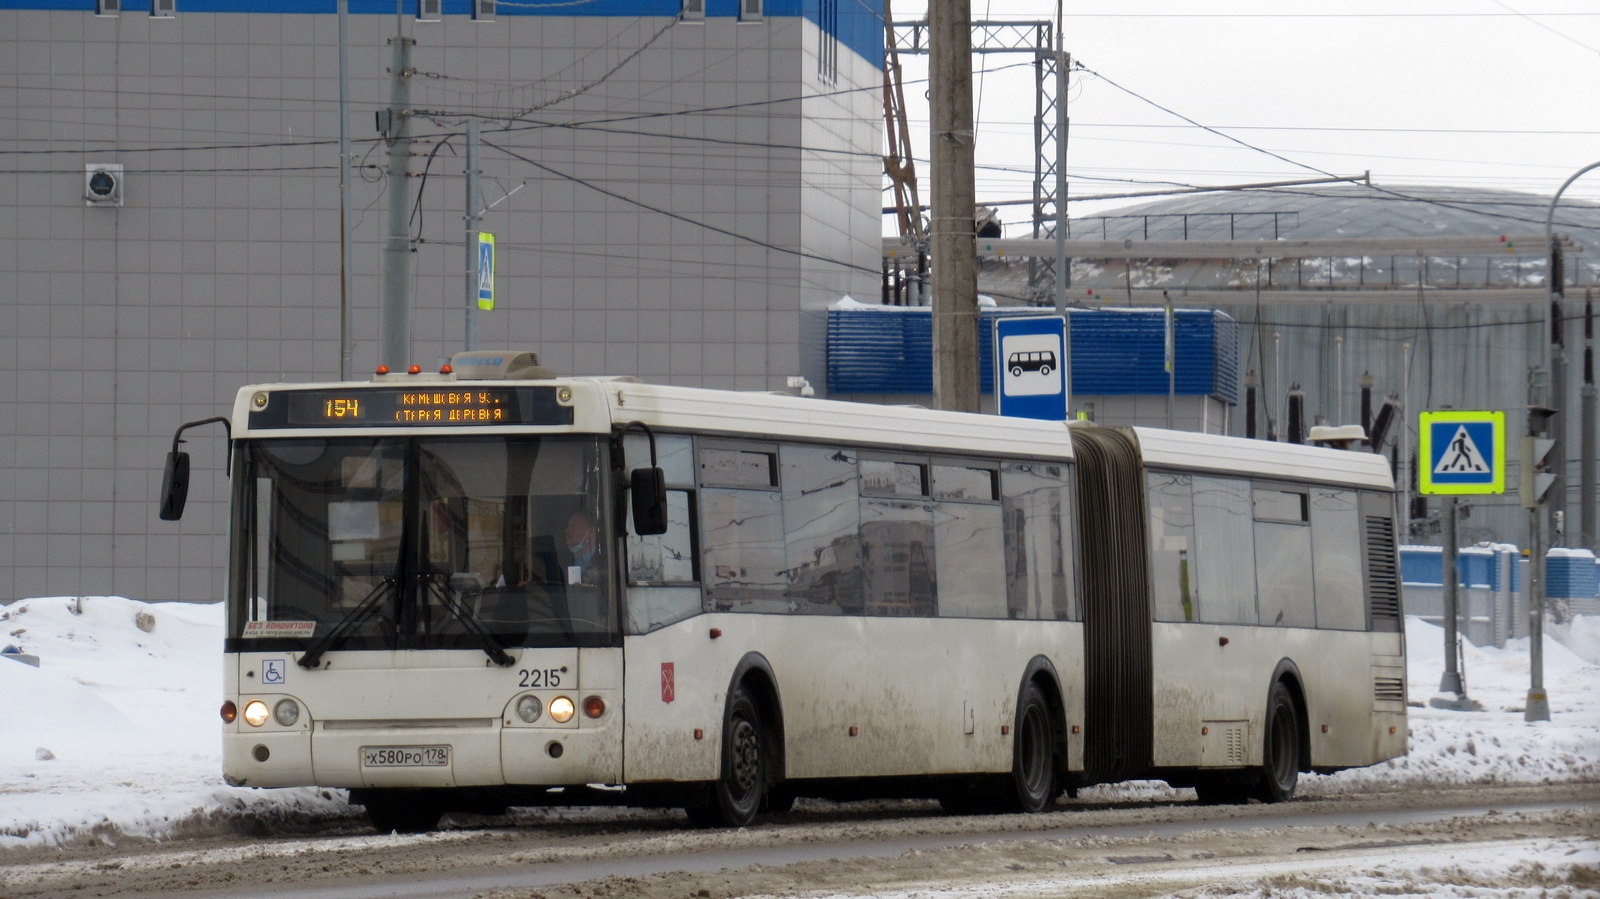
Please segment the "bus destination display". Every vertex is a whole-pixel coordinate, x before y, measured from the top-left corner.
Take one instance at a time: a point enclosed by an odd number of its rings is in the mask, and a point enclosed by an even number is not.
[[[275,392],[268,395],[266,407],[250,412],[250,428],[391,427],[462,427],[506,425],[560,425],[573,423],[573,410],[556,402],[556,388],[546,387],[491,388],[420,385],[413,388],[366,388]]]

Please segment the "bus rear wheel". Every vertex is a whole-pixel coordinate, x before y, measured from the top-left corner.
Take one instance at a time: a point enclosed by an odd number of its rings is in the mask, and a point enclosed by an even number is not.
[[[691,822],[698,826],[721,827],[742,827],[752,823],[761,808],[766,779],[765,736],[757,704],[742,684],[731,698],[728,717],[723,735],[722,776],[710,786],[703,807],[687,809]]]
[[[1302,731],[1298,710],[1289,687],[1282,681],[1277,681],[1269,694],[1263,752],[1263,766],[1255,795],[1263,802],[1282,802],[1291,799],[1296,789],[1300,764]]]
[[[1056,729],[1044,693],[1035,682],[1030,681],[1022,694],[1015,735],[1010,804],[1022,812],[1033,813],[1043,811],[1051,804],[1057,793]]]

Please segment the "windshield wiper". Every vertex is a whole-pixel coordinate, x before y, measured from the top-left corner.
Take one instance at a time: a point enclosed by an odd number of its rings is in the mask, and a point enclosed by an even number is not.
[[[323,654],[335,648],[346,639],[379,608],[388,591],[395,588],[395,577],[385,577],[368,595],[296,662],[301,667],[309,670],[317,667]]]
[[[492,634],[455,594],[448,586],[436,583],[435,577],[442,576],[444,572],[433,571],[420,573],[418,577],[424,580],[430,592],[438,596],[441,603],[481,645],[483,650],[494,663],[503,667],[509,667],[516,661],[504,651]]]

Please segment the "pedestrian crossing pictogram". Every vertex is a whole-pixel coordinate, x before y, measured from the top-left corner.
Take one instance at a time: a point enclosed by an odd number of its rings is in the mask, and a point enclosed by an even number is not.
[[[1434,474],[1469,473],[1485,474],[1491,470],[1466,427],[1462,425],[1457,427],[1456,432],[1445,449],[1434,469]]]

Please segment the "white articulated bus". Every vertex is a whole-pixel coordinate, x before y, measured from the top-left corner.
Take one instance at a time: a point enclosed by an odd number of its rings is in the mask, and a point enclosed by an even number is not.
[[[1405,753],[1404,657],[1388,467],[1378,455],[1158,430],[1129,430],[552,375],[526,354],[462,354],[441,374],[381,374],[371,382],[244,387],[229,420],[232,500],[223,736],[226,780],[251,787],[346,787],[381,831],[431,829],[445,811],[497,812],[514,805],[604,803],[684,807],[695,822],[740,826],[799,797],[936,796],[952,809],[1043,809],[1077,786],[1142,777],[1196,787],[1204,801],[1289,798],[1299,773],[1368,765]],[[189,466],[174,437],[161,516],[181,516]]]

